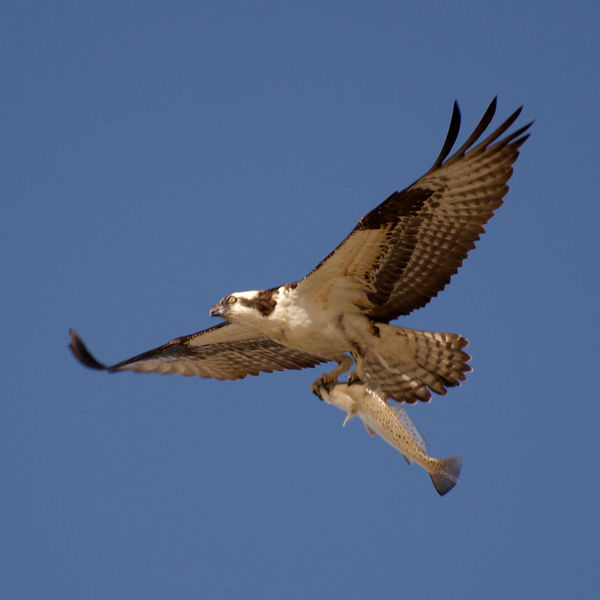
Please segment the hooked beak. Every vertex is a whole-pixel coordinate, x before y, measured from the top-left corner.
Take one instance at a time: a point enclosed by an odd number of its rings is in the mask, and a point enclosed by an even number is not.
[[[222,316],[222,313],[223,307],[219,304],[216,305],[210,308],[209,313],[210,317]]]

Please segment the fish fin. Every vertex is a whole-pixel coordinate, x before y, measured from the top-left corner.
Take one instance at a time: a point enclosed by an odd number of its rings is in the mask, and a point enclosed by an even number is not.
[[[352,419],[355,415],[356,413],[352,411],[348,411],[342,424],[342,427],[345,427],[348,421]]]
[[[425,439],[416,426],[408,414],[408,413],[401,405],[391,406],[391,409],[411,436],[419,448],[427,455],[427,444]]]
[[[411,459],[406,455],[401,453],[403,457],[409,466],[413,464],[414,461]]]
[[[435,468],[433,472],[429,473],[436,491],[441,495],[444,495],[454,487],[458,481],[460,474],[462,463],[462,458],[457,456],[437,460]]]
[[[375,431],[365,423],[363,421],[363,424],[368,434],[372,436],[376,436],[377,435]]]

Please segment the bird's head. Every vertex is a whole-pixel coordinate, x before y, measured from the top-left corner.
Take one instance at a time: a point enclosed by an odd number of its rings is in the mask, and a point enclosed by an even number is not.
[[[236,292],[228,295],[221,299],[218,304],[212,307],[209,312],[210,316],[218,316],[223,318],[230,322],[251,322],[257,320],[261,320],[269,316],[274,309],[276,304],[276,290],[251,290],[253,291]]]

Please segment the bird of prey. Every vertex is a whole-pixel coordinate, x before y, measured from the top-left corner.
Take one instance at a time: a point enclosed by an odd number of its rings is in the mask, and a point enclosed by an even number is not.
[[[357,381],[398,402],[430,401],[431,393],[445,394],[448,387],[459,385],[466,377],[470,356],[462,350],[469,342],[459,334],[422,331],[390,325],[390,321],[424,306],[448,284],[483,231],[483,227],[502,203],[519,149],[528,137],[531,123],[506,134],[519,115],[522,107],[481,140],[496,111],[495,97],[468,139],[450,156],[460,128],[460,111],[455,101],[447,137],[437,159],[426,173],[402,191],[395,192],[361,219],[347,237],[304,278],[275,288],[231,293],[210,309],[210,315],[224,318],[224,322],[205,330],[171,340],[163,345],[108,367],[95,359],[72,329],[70,346],[78,361],[89,367],[113,372],[126,370],[167,373],[232,380],[275,370],[300,369],[331,361],[338,362],[334,369],[320,376],[311,386],[315,393],[334,382],[354,365],[349,381]]]

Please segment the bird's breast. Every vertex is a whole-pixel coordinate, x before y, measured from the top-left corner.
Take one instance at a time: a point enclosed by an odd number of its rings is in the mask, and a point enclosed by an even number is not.
[[[312,310],[310,306],[299,305],[292,302],[281,302],[271,316],[272,320],[271,336],[277,341],[288,346],[325,357],[335,353],[346,351],[345,342],[335,317],[322,310]]]

